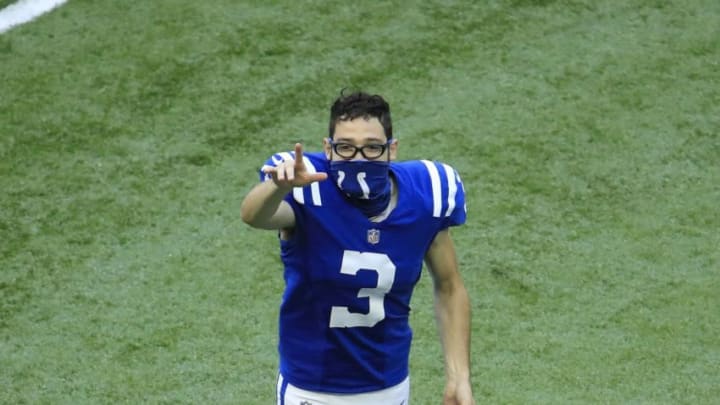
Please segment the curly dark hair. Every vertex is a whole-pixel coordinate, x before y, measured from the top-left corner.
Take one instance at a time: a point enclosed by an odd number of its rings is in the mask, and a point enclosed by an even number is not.
[[[335,128],[338,121],[347,121],[361,117],[367,119],[374,117],[378,119],[384,129],[385,134],[388,140],[392,139],[392,123],[389,104],[379,95],[371,95],[362,91],[358,91],[347,94],[344,88],[331,107],[330,111],[329,132],[330,139],[334,138]]]

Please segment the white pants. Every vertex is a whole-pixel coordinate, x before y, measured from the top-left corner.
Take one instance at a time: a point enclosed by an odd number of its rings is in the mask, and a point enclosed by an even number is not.
[[[385,405],[409,405],[409,392],[410,386],[409,377],[402,382],[394,386],[382,390],[355,394],[334,394],[304,390],[294,386],[286,382],[281,374],[279,375],[277,386],[277,405],[376,405],[380,404]]]

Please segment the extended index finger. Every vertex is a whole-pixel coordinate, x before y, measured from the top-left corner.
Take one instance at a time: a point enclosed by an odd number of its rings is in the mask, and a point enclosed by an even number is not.
[[[305,164],[304,163],[303,158],[303,148],[301,143],[296,143],[295,146],[295,156],[296,166]]]

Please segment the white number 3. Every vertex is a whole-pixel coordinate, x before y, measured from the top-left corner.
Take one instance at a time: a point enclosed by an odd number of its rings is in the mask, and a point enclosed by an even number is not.
[[[378,278],[376,288],[361,288],[358,293],[357,298],[369,298],[369,313],[358,313],[350,312],[347,306],[335,306],[331,307],[330,327],[338,328],[357,327],[372,327],[385,318],[384,297],[391,289],[394,281],[396,268],[388,256],[384,254],[376,253],[352,251],[348,250],[344,252],[340,273],[355,276],[359,270],[371,270],[377,272]]]

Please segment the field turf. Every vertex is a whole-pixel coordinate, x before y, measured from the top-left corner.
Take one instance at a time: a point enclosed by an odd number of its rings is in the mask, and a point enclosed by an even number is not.
[[[472,345],[473,386],[478,404],[714,404],[720,395],[720,4],[717,0],[664,1],[660,0],[537,0],[332,2],[310,1],[72,1],[37,20],[0,35],[0,404],[273,404],[277,369],[277,310],[283,286],[276,236],[244,225],[239,218],[239,202],[257,180],[256,170],[272,152],[290,150],[296,141],[317,150],[327,129],[328,106],[344,86],[383,94],[391,103],[401,159],[431,158],[449,163],[459,170],[467,190],[468,225],[452,230],[473,308]],[[442,358],[432,311],[432,283],[425,273],[413,298],[412,404],[439,404],[444,383]]]

